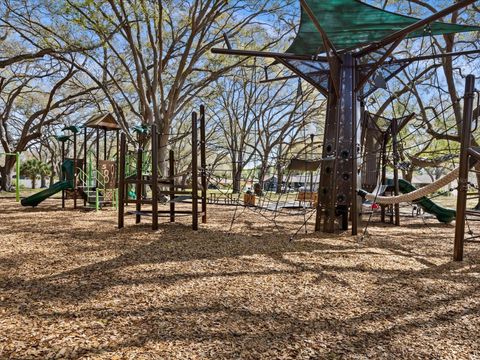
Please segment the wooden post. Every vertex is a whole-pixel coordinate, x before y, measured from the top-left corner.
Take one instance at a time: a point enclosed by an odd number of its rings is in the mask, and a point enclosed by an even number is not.
[[[126,135],[122,132],[120,143],[120,152],[119,154],[120,158],[119,163],[119,175],[118,180],[119,178],[118,189],[118,200],[117,198],[118,206],[118,228],[124,228],[124,220],[125,198],[125,177],[126,155]]]
[[[100,156],[100,141],[99,136],[100,138],[100,132],[98,127],[96,130],[96,165],[95,172],[96,176],[94,176],[98,179],[99,160]],[[98,184],[95,185],[98,186]]]
[[[352,170],[351,209],[351,217],[352,227],[351,232],[352,236],[356,236],[358,233],[358,229],[361,218],[360,215],[362,208],[362,200],[358,194],[358,191],[361,186],[361,177],[359,171],[361,167],[360,154],[361,156],[361,126],[364,122],[365,110],[365,105],[363,101],[358,102],[356,98],[356,92],[352,91],[352,107],[353,111],[352,122],[352,167],[351,172]],[[354,85],[357,81],[358,71],[354,71]],[[353,60],[353,65],[356,66],[356,60]]]
[[[198,163],[198,134],[197,113],[193,111],[192,116],[192,230],[198,230]]]
[[[151,141],[152,150],[151,148],[152,154],[152,175],[151,179],[152,193],[152,230],[158,230],[158,174],[158,141],[157,126],[152,124],[151,132],[152,142]]]
[[[206,169],[207,165],[206,160],[206,129],[205,108],[203,104],[200,107],[200,146],[201,168],[201,203],[202,219],[202,223],[207,223],[207,182]]]
[[[62,150],[62,163],[60,168],[61,172],[61,180],[63,181],[67,180],[65,174],[65,173],[63,170],[63,168],[65,160],[65,141],[62,141],[61,152]],[[62,190],[62,209],[66,208],[65,207],[65,190]]]
[[[117,128],[116,133],[116,152],[117,166],[116,183],[118,189],[119,177],[120,175],[119,170],[119,158],[120,154],[119,145],[119,131]]]
[[[140,146],[137,150],[137,154],[136,175],[136,182],[135,186],[136,198],[136,218],[135,223],[137,224],[141,222],[141,217],[140,212],[141,212],[142,190],[142,168],[143,150]]]
[[[336,129],[336,116],[338,100],[333,89],[332,79],[329,79],[329,95],[327,98],[327,107],[325,119],[325,128],[323,140],[323,145],[322,156],[323,160],[321,166],[320,180],[318,192],[318,201],[316,213],[315,231],[334,232],[334,223],[329,215],[334,208],[331,203],[330,190],[332,187],[332,173],[334,162],[335,162],[334,157],[336,145],[337,134]],[[323,220],[323,227],[322,224],[322,218]]]
[[[175,201],[174,203],[175,197],[175,155],[173,150],[169,150],[169,180],[170,184],[169,188],[170,194],[169,198],[170,200],[170,222],[175,222]]]
[[[386,172],[387,160],[386,156],[387,138],[388,140],[387,134],[384,134],[383,139],[382,150],[381,167],[381,183],[382,185],[386,185]],[[381,222],[385,223],[386,219],[385,220],[386,214],[386,207],[385,205],[381,205]],[[382,195],[384,194],[380,194],[378,195]]]
[[[103,160],[107,160],[107,130],[105,127],[104,132],[104,153]]]
[[[87,158],[88,160],[87,154],[88,150],[87,141],[87,127],[84,127],[84,144],[83,142],[84,158],[83,167],[84,175],[86,178],[87,174]],[[84,196],[84,208],[87,204],[87,198],[88,197]],[[86,186],[87,184],[87,177],[86,179],[85,177],[85,183],[82,185]]]
[[[459,172],[457,205],[456,212],[456,221],[454,247],[454,261],[463,261],[465,228],[465,221],[467,201],[468,183],[469,161],[468,150],[470,146],[471,138],[471,129],[473,113],[475,78],[473,75],[468,75],[466,79],[464,102],[464,106],[463,121],[461,125],[461,140]]]
[[[78,174],[77,165],[77,134],[78,133],[74,132],[73,137],[73,186],[73,195],[74,209],[77,209],[77,192],[78,194],[77,187],[77,172]]]
[[[398,141],[397,137],[398,127],[398,123],[396,118],[393,118],[391,126],[392,136],[393,159],[394,183],[394,196],[398,196],[400,192],[399,189],[399,183],[398,162],[399,157],[398,148]],[[395,203],[394,206],[395,225],[398,226],[400,225],[400,210],[399,203]]]

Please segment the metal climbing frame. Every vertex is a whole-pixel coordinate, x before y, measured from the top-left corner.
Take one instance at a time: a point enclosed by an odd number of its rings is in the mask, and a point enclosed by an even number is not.
[[[168,176],[161,178],[159,173],[158,158],[158,134],[156,125],[151,126],[151,172],[147,176],[144,172],[143,159],[144,150],[139,146],[137,150],[136,176],[126,176],[126,164],[127,144],[126,135],[122,133],[120,141],[120,149],[118,211],[118,228],[124,228],[124,215],[135,215],[135,223],[140,223],[143,216],[152,216],[152,229],[157,231],[159,223],[159,216],[168,216],[173,223],[178,215],[192,215],[192,230],[198,230],[198,219],[200,215],[202,223],[207,223],[207,192],[206,163],[205,110],[203,104],[200,108],[200,120],[197,112],[192,112],[192,141],[191,174],[192,178],[191,191],[182,185],[176,183],[175,164],[175,155],[173,150],[169,150],[169,165]],[[177,210],[175,204],[178,200],[187,197],[192,199],[192,210]],[[161,194],[168,198],[169,210],[159,210],[158,205]],[[129,199],[127,188],[133,185],[135,189],[135,199]],[[146,185],[151,188],[152,196],[150,200],[144,197]],[[125,211],[125,206],[131,203],[135,204],[135,211]],[[151,205],[151,210],[143,210],[141,205]],[[201,211],[199,211],[199,188],[201,193],[200,199],[201,205]],[[198,159],[200,149],[200,170],[199,172]],[[199,124],[200,122],[200,142],[198,138]],[[200,174],[200,187],[198,182]]]
[[[475,77],[472,75],[468,75],[466,80],[464,100],[463,119],[461,130],[461,142],[458,187],[458,192],[456,214],[456,221],[454,247],[454,253],[453,257],[455,261],[462,261],[464,253],[465,233],[465,228],[466,216],[468,215],[467,206],[468,184],[468,178],[469,170],[475,162],[480,161],[480,149],[475,147],[471,147],[473,111],[475,92]],[[480,215],[477,211],[477,216]]]
[[[395,64],[394,60],[388,61],[393,52],[405,38],[423,36],[422,30],[430,26],[436,34],[476,30],[476,27],[464,27],[435,22],[443,17],[472,4],[476,0],[462,0],[424,19],[419,19],[402,16],[365,5],[360,2],[319,0],[300,0],[302,13],[300,27],[295,40],[285,54],[232,49],[227,38],[226,49],[212,49],[213,53],[247,56],[270,57],[290,70],[297,76],[308,82],[328,98],[319,194],[315,229],[330,233],[335,231],[336,220],[340,218],[340,226],[343,230],[348,228],[350,217],[352,235],[357,235],[361,205],[357,192],[360,181],[361,113],[361,103],[365,95],[372,92],[372,78],[381,67],[397,65],[397,69],[411,62],[425,60],[425,56],[402,59],[402,64]],[[385,19],[386,23],[395,23],[399,25],[386,32],[383,22],[381,30],[370,18]],[[429,58],[438,58],[466,54],[466,52],[435,55]],[[344,27],[348,27],[350,36],[345,36]],[[342,31],[338,32],[338,24],[343,21]],[[327,56],[318,56],[321,52]],[[357,16],[350,16],[356,12]]]

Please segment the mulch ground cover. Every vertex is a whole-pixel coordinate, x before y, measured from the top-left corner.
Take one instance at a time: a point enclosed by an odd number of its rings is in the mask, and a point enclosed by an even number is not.
[[[384,359],[480,359],[480,244],[468,244],[465,249],[467,259],[461,263],[452,262],[454,226],[437,223],[434,219],[405,218],[401,227],[371,223],[363,242],[347,234],[312,234],[313,224],[310,220],[307,234],[302,230],[291,240],[304,221],[304,216],[278,216],[274,225],[272,215],[237,208],[236,222],[230,227],[235,207],[209,206],[208,222],[197,233],[191,230],[188,216],[171,225],[164,217],[159,231],[153,232],[147,219],[138,226],[128,217],[125,229],[116,229],[116,211],[89,212],[60,208],[58,201],[50,200],[33,209],[23,208],[11,200],[3,198],[0,202],[0,358],[25,359],[76,358],[89,359]],[[472,230],[480,233],[480,226],[472,223]]]

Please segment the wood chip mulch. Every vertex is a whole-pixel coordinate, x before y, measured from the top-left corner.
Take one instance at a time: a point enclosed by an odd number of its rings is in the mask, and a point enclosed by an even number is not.
[[[209,206],[209,222],[197,232],[190,230],[188,217],[174,224],[163,221],[158,232],[151,231],[148,218],[140,225],[133,225],[133,218],[126,218],[126,228],[117,230],[115,211],[87,212],[69,209],[61,211],[58,201],[50,200],[33,209],[23,208],[11,200],[0,200],[0,359],[27,359],[344,359],[480,359],[480,244],[466,245],[466,262],[451,262],[454,228],[428,219],[404,219],[402,228],[372,223],[363,243],[347,234],[313,234],[311,221],[308,235],[302,229],[292,242],[289,237],[303,224],[303,217],[278,216],[276,227],[261,215],[250,210],[242,210],[230,231],[230,222],[235,208],[222,206]],[[480,235],[480,224],[471,226]]]

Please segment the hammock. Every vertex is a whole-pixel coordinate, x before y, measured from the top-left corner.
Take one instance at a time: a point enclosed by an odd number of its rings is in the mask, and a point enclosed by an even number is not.
[[[377,203],[383,205],[387,205],[396,204],[404,202],[412,202],[423,197],[440,189],[453,181],[458,178],[459,172],[459,166],[444,176],[436,181],[417,190],[404,194],[396,196],[378,196],[374,193],[368,193],[363,190],[358,191],[360,195],[366,199]]]

